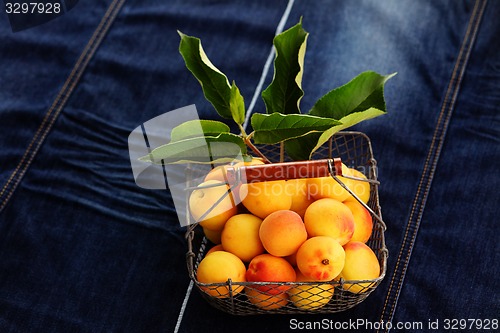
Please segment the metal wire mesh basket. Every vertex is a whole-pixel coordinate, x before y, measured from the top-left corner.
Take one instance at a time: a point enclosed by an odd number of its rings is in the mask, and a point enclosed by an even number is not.
[[[188,220],[186,237],[188,245],[187,260],[187,267],[189,275],[195,287],[212,306],[233,315],[322,313],[331,313],[344,311],[353,307],[365,300],[377,287],[385,276],[388,252],[385,243],[384,234],[386,226],[382,219],[378,190],[376,163],[369,138],[363,132],[339,132],[313,155],[313,160],[339,161],[352,168],[359,170],[367,177],[366,181],[370,183],[370,198],[365,207],[369,210],[373,220],[373,230],[370,238],[366,244],[371,248],[376,255],[380,266],[380,276],[371,280],[345,280],[341,279],[324,282],[236,282],[229,280],[223,283],[202,283],[197,280],[196,273],[198,266],[206,253],[213,244],[205,238],[202,229],[199,225]],[[278,145],[258,147],[274,163],[283,162],[293,164],[287,156],[283,155],[282,150]],[[334,163],[327,164],[329,172],[335,179],[335,170]],[[187,187],[192,188],[197,185],[192,183],[189,176],[187,182]],[[293,303],[290,299],[290,292],[283,292],[285,290],[293,290]],[[196,172],[194,165],[188,173]],[[263,288],[267,288],[265,293],[260,292]]]

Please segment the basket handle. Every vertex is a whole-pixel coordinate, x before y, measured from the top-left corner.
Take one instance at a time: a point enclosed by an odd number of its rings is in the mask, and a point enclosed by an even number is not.
[[[305,178],[313,178],[324,177],[333,175],[338,176],[342,176],[342,165],[340,157],[332,159],[325,159],[306,161],[289,162],[258,165],[243,166],[238,168],[230,167],[227,168],[227,180],[229,184],[235,184],[240,182],[249,183]]]

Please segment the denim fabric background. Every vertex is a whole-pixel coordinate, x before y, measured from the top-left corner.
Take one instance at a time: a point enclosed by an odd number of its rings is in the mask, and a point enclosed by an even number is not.
[[[339,322],[360,318],[375,322],[423,322],[450,319],[499,319],[498,217],[500,100],[500,5],[499,1],[412,0],[314,1],[213,1],[106,0],[80,1],[69,13],[42,25],[13,34],[6,13],[0,13],[0,332],[285,332],[290,330],[290,320],[319,321],[326,318]],[[248,106],[262,76],[280,19],[288,29],[303,16],[303,27],[310,32],[305,62],[303,110],[308,110],[321,95],[368,69],[384,74],[399,72],[385,87],[388,114],[355,127],[370,136],[379,168],[381,206],[387,227],[386,240],[390,255],[386,279],[368,299],[354,309],[333,315],[234,317],[211,308],[196,291],[190,292],[185,260],[186,243],[168,192],[141,189],[134,183],[126,143],[131,131],[154,116],[194,103],[204,119],[215,115],[211,106],[203,97],[198,83],[188,72],[178,51],[178,30],[201,38],[210,60],[238,84]],[[253,112],[265,111],[260,97]],[[266,87],[272,78],[272,67],[264,76]]]

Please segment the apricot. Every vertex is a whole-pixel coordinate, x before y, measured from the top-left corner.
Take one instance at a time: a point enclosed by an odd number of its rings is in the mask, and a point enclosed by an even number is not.
[[[326,176],[328,177],[310,178],[307,181],[308,193],[316,200],[323,198],[332,198],[342,202],[352,195],[345,189],[331,176]],[[342,164],[342,171],[343,175],[350,175],[350,169],[344,164]],[[341,181],[347,185],[349,180],[346,178],[341,176],[337,176]]]
[[[284,257],[293,267],[296,267],[297,266],[296,257],[296,252],[288,256]]]
[[[288,303],[288,297],[287,293],[281,293],[274,295],[266,293],[256,289],[249,287],[245,287],[245,293],[249,301],[254,305],[262,309],[267,310],[271,310],[278,309],[284,306]]]
[[[368,241],[372,233],[373,227],[373,222],[372,217],[368,210],[364,207],[357,201],[345,201],[344,204],[350,209],[353,214],[354,220],[354,232],[350,241],[359,241],[365,243]]]
[[[232,163],[217,166],[209,171],[205,177],[204,181],[213,180],[217,180],[223,182],[227,182],[227,170],[229,167],[238,168],[242,166],[257,165],[261,165],[265,163],[259,158],[253,158],[249,161],[236,160]]]
[[[222,230],[225,223],[229,218],[237,213],[237,209],[234,203],[232,195],[229,191],[229,187],[224,183],[216,180],[210,180],[200,184],[197,189],[193,190],[189,198],[189,207],[191,214],[196,222],[199,222],[201,226],[207,229],[218,231]],[[209,186],[211,187],[201,188],[203,186]]]
[[[355,229],[354,218],[353,214],[349,208],[343,203],[337,200],[329,198],[323,198],[312,203],[307,209],[304,218],[304,223],[309,237],[320,236],[329,236],[336,240],[342,245],[346,244],[351,239]]]
[[[206,256],[207,256],[212,253],[218,251],[224,251],[224,247],[223,249],[222,244],[218,244],[214,246],[209,249],[205,255]]]
[[[314,201],[313,197],[309,194],[307,184],[308,180],[305,178],[301,179],[293,179],[287,181],[287,190],[292,197],[292,202],[290,210],[294,211],[300,215],[302,219],[303,218],[306,210],[309,205]]]
[[[350,179],[346,179],[346,184],[351,191],[358,196],[359,199],[366,204],[370,198],[370,183],[365,181],[356,180]],[[349,173],[351,176],[363,179],[368,179],[362,172],[358,170],[353,168],[349,168]],[[344,201],[357,201],[353,196],[349,194],[349,195]]]
[[[245,282],[246,268],[243,262],[238,257],[231,253],[224,251],[215,251],[204,257],[200,263],[197,270],[196,277],[199,282],[208,284],[215,283],[225,283],[231,278],[232,283],[238,283]],[[232,295],[236,295],[242,291],[244,287],[243,285],[238,286],[234,284],[231,284],[232,289],[231,291],[229,285],[217,286],[199,286],[205,293],[218,298],[228,298]]]
[[[206,227],[202,227],[203,231],[206,238],[214,244],[220,244],[221,242],[221,231],[219,230],[212,230],[206,228]]]
[[[296,274],[294,268],[283,258],[274,256],[270,254],[262,254],[255,257],[250,261],[249,266],[246,272],[246,280],[250,282],[293,282],[296,278]],[[292,286],[285,284],[277,284],[268,283],[264,284],[256,284],[251,287],[272,295],[276,295],[287,291]]]
[[[239,191],[239,194],[243,204],[251,213],[263,219],[273,212],[280,210],[289,210],[292,203],[292,197],[286,190],[286,181],[282,180],[278,181],[268,181],[246,184],[242,184]]]
[[[380,274],[380,264],[373,250],[365,244],[361,242],[350,242],[344,246],[345,254],[345,264],[339,276],[346,280],[372,280],[378,278]],[[361,283],[352,284],[344,283],[343,288],[351,292],[356,293],[367,291],[369,287],[374,283],[372,282],[359,282]]]
[[[222,231],[221,242],[225,250],[234,254],[245,262],[249,262],[254,257],[265,252],[265,250],[259,237],[259,230],[263,220],[251,214],[237,214],[228,219]]]
[[[345,252],[339,242],[332,238],[327,236],[317,236],[308,239],[299,248],[296,255],[297,266],[301,273],[307,278],[317,281],[330,281],[340,274],[344,266],[345,258]]]
[[[227,168],[232,166],[229,164],[225,164],[227,165],[220,165],[210,170],[207,174],[204,179],[204,181],[215,180],[222,182],[227,182],[226,176],[227,172]]]
[[[319,283],[317,284],[300,284],[287,291],[289,298],[296,307],[305,310],[315,310],[323,307],[330,301],[334,293],[334,287],[332,284],[324,283]],[[296,270],[296,282],[312,282],[313,280],[304,276],[299,270]]]
[[[243,166],[257,165],[261,165],[265,164],[262,158],[252,157],[251,160],[247,161],[241,161],[237,162],[234,166],[236,168]]]
[[[288,256],[296,252],[300,246],[307,238],[307,232],[301,217],[296,212],[289,210],[280,210],[272,213],[265,218],[260,226],[259,235],[263,245],[267,252],[275,256],[279,256],[281,257]]]
[[[204,181],[211,180],[216,180],[227,183],[228,182],[227,175],[227,170],[230,166],[236,169],[242,166],[259,165],[265,164],[262,159],[258,158],[253,158],[249,161],[238,161],[233,164],[229,164],[218,166],[212,169],[205,177]],[[231,187],[233,197],[236,204],[239,204],[241,201],[239,193],[240,188],[241,184]]]

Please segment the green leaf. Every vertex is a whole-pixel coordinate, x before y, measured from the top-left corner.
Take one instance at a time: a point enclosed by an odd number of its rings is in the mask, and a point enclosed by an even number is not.
[[[262,92],[262,97],[265,103],[268,114],[276,112],[288,114],[300,113],[300,101],[304,93],[302,89],[302,76],[304,64],[304,59],[308,34],[302,27],[301,20],[298,24],[276,36],[273,41],[276,52],[276,56],[274,60],[274,75],[273,80],[269,86]]]
[[[232,119],[232,114],[230,108],[231,87],[227,78],[221,71],[212,64],[203,50],[200,39],[186,35],[179,31],[178,32],[181,38],[179,47],[179,51],[183,58],[187,67],[200,83],[205,97],[214,107],[218,114],[224,118]]]
[[[279,113],[265,114],[259,114],[257,113],[252,115],[252,126],[254,130],[254,134],[253,139],[256,144],[272,144],[299,137],[306,135],[313,132],[322,132],[329,129],[333,126],[341,124],[339,122],[330,118],[326,118],[302,114],[290,114],[288,115]]]
[[[247,155],[247,148],[243,140],[240,136],[229,133],[222,133],[216,136],[207,136],[191,138],[173,142],[160,146],[151,151],[149,155],[140,158],[141,161],[149,162],[159,164],[164,163],[168,164],[187,163],[198,163],[231,162],[236,158]]]
[[[341,124],[330,128],[320,133],[314,133],[305,137],[285,142],[285,149],[288,155],[294,160],[308,160],[312,158],[312,154],[332,137],[336,133],[352,126],[362,121],[377,117],[386,113],[384,111],[374,108],[368,108],[370,109],[359,112],[354,112],[340,119]]]
[[[352,113],[366,110],[370,108],[375,108],[385,112],[386,108],[383,93],[383,89],[385,82],[395,75],[396,73],[384,76],[372,71],[368,71],[360,74],[346,84],[330,91],[318,100],[308,114],[319,116],[327,117],[339,120]]]
[[[218,121],[208,120],[200,120],[195,120],[187,121],[173,128],[170,135],[170,142],[180,141],[189,138],[204,136],[216,136],[221,133],[230,133],[230,127],[223,123]]]
[[[377,117],[386,113],[386,108],[383,89],[386,82],[395,75],[395,73],[386,76],[370,71],[360,74],[348,83],[331,91],[318,100],[308,114],[313,115],[331,118],[339,120],[341,124],[332,127],[320,133],[313,133],[303,137],[285,142],[285,150],[290,157],[295,160],[311,159],[313,153],[330,139],[335,133],[348,128],[362,121]]]
[[[322,133],[310,133],[302,137],[289,140],[285,142],[285,151],[288,156],[293,160],[298,161],[306,160],[310,160],[314,148],[317,144],[318,140]]]
[[[313,153],[324,144],[336,133],[352,126],[362,121],[377,117],[386,113],[386,108],[383,91],[384,85],[396,73],[385,76],[379,74],[371,71],[367,71],[360,74],[348,83],[331,91],[318,100],[308,114],[340,120],[341,124],[332,127],[319,134],[309,135],[306,137],[285,142],[285,148],[288,155],[293,159],[311,159]]]
[[[285,142],[285,148],[288,155],[295,160],[304,160],[311,159],[314,152],[324,144],[336,133],[360,122],[366,120],[385,114],[385,111],[374,108],[370,108],[360,112],[354,112],[340,119],[341,124],[330,128],[320,133],[314,133],[317,135],[311,135],[306,138],[302,138],[295,140],[290,140],[290,142]]]
[[[312,150],[311,154],[330,139],[331,136],[338,132],[354,125],[362,121],[374,118],[384,114],[386,112],[375,108],[370,108],[360,112],[355,112],[348,115],[342,118],[341,119],[342,124],[331,128],[327,130],[321,134],[316,145]]]
[[[238,124],[240,125],[244,123],[245,119],[245,106],[243,97],[240,92],[240,91],[233,80],[233,82],[231,87],[230,100],[230,111],[232,115],[233,120]]]

